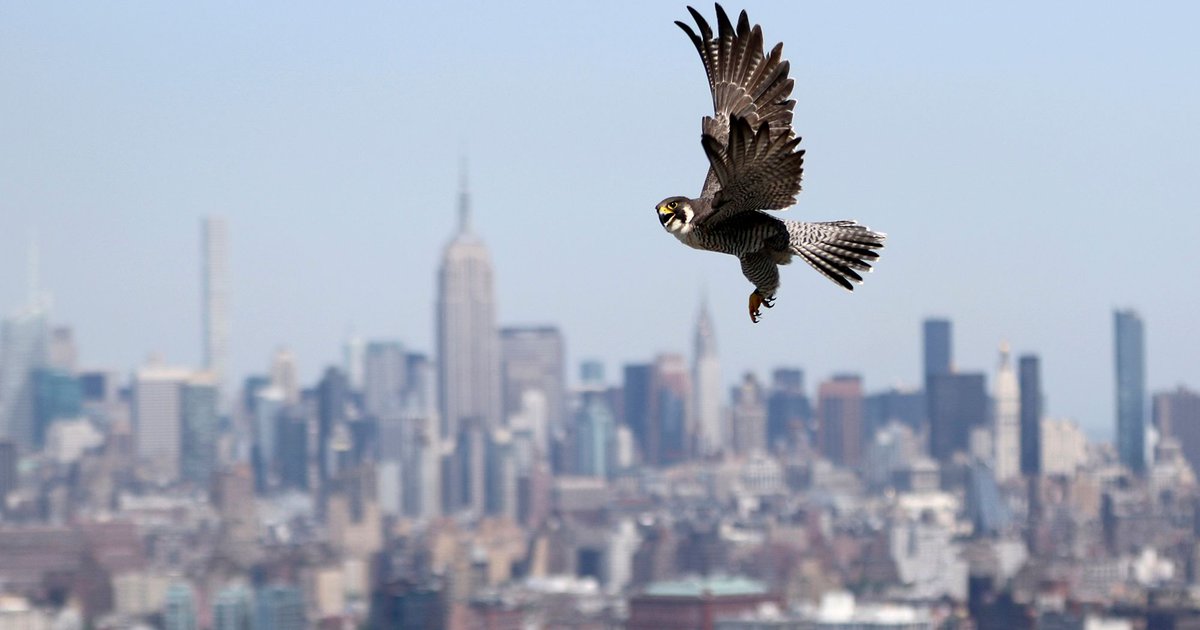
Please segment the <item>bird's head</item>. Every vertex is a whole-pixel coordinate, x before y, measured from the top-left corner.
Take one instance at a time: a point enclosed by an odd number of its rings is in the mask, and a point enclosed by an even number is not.
[[[691,222],[695,214],[690,199],[680,196],[666,198],[658,204],[656,208],[659,221],[667,231],[677,234],[684,234],[691,230]]]

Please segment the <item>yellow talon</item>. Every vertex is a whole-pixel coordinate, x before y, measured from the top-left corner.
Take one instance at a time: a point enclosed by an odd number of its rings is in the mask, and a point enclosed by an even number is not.
[[[757,323],[761,315],[760,308],[764,302],[758,291],[755,291],[750,294],[749,301],[749,312],[752,323]]]

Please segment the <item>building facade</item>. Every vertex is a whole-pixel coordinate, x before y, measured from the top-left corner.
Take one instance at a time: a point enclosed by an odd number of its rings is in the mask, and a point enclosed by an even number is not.
[[[719,362],[713,325],[706,302],[701,305],[696,325],[693,347],[693,371],[694,397],[693,406],[697,436],[697,449],[700,455],[708,455],[720,451],[726,444],[727,438],[724,425],[721,401],[723,388],[721,384]]]
[[[1114,336],[1116,391],[1116,435],[1119,460],[1133,472],[1140,474],[1146,470],[1145,421],[1145,391],[1146,387],[1145,364],[1144,323],[1134,310],[1119,310],[1114,312]]]
[[[1018,364],[1018,372],[1020,403],[1020,467],[1022,475],[1033,476],[1041,474],[1043,463],[1041,455],[1041,419],[1043,414],[1040,375],[1040,359],[1035,355],[1021,355]]]
[[[227,375],[228,346],[229,342],[229,281],[228,258],[228,231],[224,219],[219,217],[206,217],[202,223],[202,297],[203,347],[204,368],[214,374],[219,387]]]
[[[499,426],[501,414],[500,371],[492,267],[487,249],[472,229],[470,218],[470,201],[465,185],[460,194],[458,232],[445,248],[439,273],[436,319],[439,368],[439,406],[441,413],[443,439],[456,437],[464,421],[475,420],[487,428]]]

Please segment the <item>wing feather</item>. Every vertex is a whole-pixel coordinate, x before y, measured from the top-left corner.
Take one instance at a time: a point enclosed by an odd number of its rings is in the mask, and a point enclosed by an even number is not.
[[[702,146],[710,162],[712,174],[718,185],[710,210],[694,220],[702,224],[713,224],[743,212],[767,209],[784,209],[794,204],[801,187],[804,151],[798,148],[800,137],[772,136],[768,122],[761,122],[755,130],[745,118],[732,116],[726,143],[710,135],[702,135]]]
[[[750,23],[747,13],[741,10],[735,25],[723,8],[716,4],[717,33],[699,11],[689,5],[688,10],[696,25],[695,29],[680,20],[675,22],[689,37],[702,60],[713,99],[714,115],[702,118],[702,134],[717,140],[718,145],[724,145],[728,140],[731,116],[742,117],[754,128],[765,121],[772,136],[790,139],[795,135],[791,125],[795,101],[789,99],[794,83],[788,76],[790,65],[782,57],[782,43],[775,46],[765,54],[761,27]],[[707,175],[701,197],[714,197],[720,185],[714,166]]]

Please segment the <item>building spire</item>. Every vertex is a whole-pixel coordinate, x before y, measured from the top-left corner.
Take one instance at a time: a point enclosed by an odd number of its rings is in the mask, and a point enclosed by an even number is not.
[[[716,356],[715,336],[708,306],[707,290],[702,290],[695,328],[695,354],[697,359],[704,356]]]
[[[460,160],[459,207],[458,206],[459,218],[459,230],[460,234],[465,234],[471,232],[470,201],[468,179],[467,157],[463,156]]]

